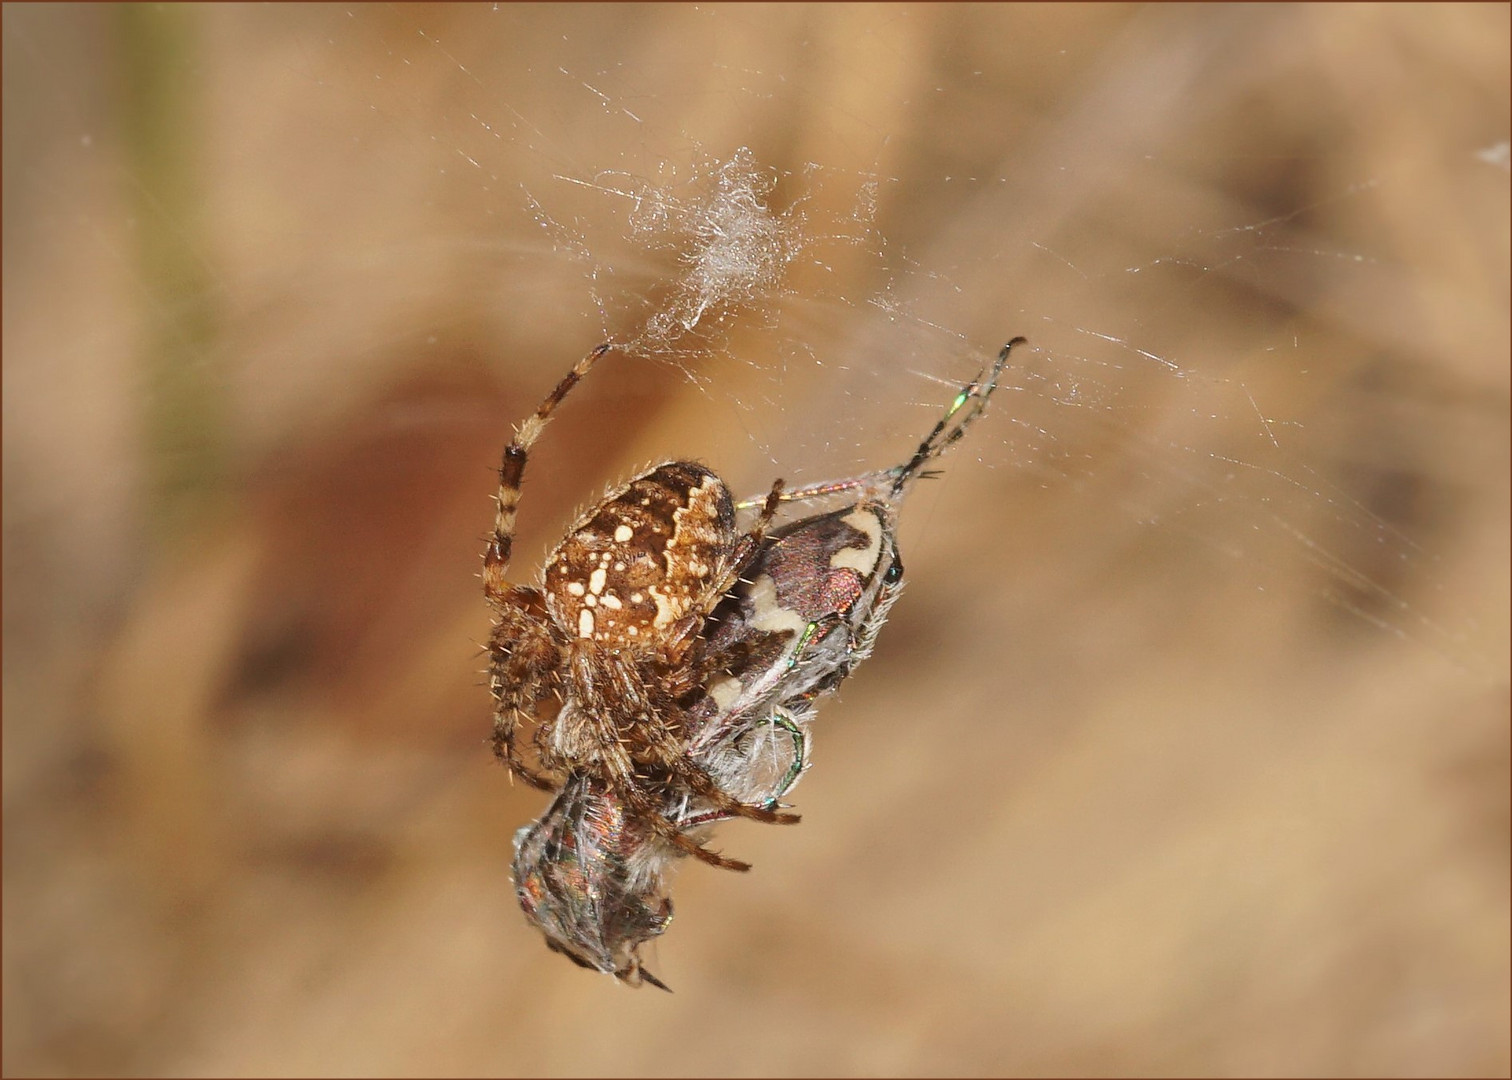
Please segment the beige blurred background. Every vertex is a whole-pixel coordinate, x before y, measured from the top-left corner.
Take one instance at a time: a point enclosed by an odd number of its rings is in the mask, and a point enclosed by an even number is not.
[[[1508,7],[671,7],[5,6],[4,15],[4,1069],[7,1074],[941,1074],[1504,1075],[1508,1072],[1509,24]],[[530,464],[517,574],[527,577],[574,507],[649,459],[697,455],[744,493],[896,463],[963,379],[1013,333],[1031,340],[984,420],[904,514],[908,589],[871,660],[821,715],[796,829],[725,825],[722,848],[756,864],[748,876],[684,867],[674,923],[646,960],[677,992],[631,991],[549,953],[516,908],[507,874],[512,833],[545,803],[494,765],[478,647],[488,625],[476,575],[499,447],[569,363],[606,335],[631,336],[677,287],[688,219],[648,234],[625,193],[655,191],[696,219],[714,168],[742,147],[778,181],[768,205],[803,255],[708,339],[603,365],[562,411]]]

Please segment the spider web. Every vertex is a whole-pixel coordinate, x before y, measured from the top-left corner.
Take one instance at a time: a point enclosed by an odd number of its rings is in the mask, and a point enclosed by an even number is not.
[[[679,881],[678,960],[720,963],[738,925],[775,979],[810,952],[903,1002],[939,1036],[871,1059],[804,1057],[803,1016],[751,1066],[768,1071],[947,1071],[958,1044],[957,1071],[1108,1071],[1090,1031],[1132,1072],[1370,1071],[1294,1038],[1338,999],[1351,1003],[1327,1047],[1473,1044],[1451,1020],[1485,997],[1431,919],[1480,928],[1480,850],[1431,832],[1504,840],[1503,744],[1508,626],[1508,141],[1504,10],[1488,8],[686,5],[6,6],[5,539],[8,850],[7,1049],[23,1072],[341,1070],[408,1040],[429,1072],[458,986],[480,989],[468,1071],[572,1071],[730,1071],[727,1057],[672,1058],[663,1020],[524,990],[508,1001],[551,1037],[498,1037],[499,955],[523,944],[500,869],[509,831],[540,808],[478,765],[486,694],[449,663],[484,632],[474,568],[499,446],[574,360],[605,339],[618,343],[533,450],[517,558],[527,577],[576,504],[650,460],[697,456],[746,496],[895,466],[1008,338],[1025,335],[987,411],[902,513],[908,590],[844,704],[816,723],[816,775],[802,793],[835,827],[775,838],[748,881]],[[813,892],[784,906],[784,874],[856,890],[843,923],[808,938]],[[1200,855],[1206,877],[1166,938],[1148,934]],[[1249,1027],[1209,1010],[1214,985],[1256,995]],[[394,906],[361,924],[339,890],[356,880]],[[412,933],[414,982],[371,1007]],[[1011,1045],[980,1003],[1000,996],[1024,1009]],[[1417,1071],[1502,1072],[1505,1058],[1438,1058]],[[1251,972],[1301,942],[1326,946],[1280,975]],[[1246,893],[1253,837],[1282,873]],[[895,838],[887,858],[858,854],[863,819]],[[1160,1056],[1159,1048],[1227,1041],[1232,1057]],[[1370,997],[1403,981],[1430,1009]],[[455,899],[383,876],[399,863]],[[207,912],[202,938],[180,937],[181,912]],[[1382,775],[1379,799],[1352,770],[1363,757]],[[1184,848],[1210,810],[1212,851]],[[1504,956],[1504,932],[1461,951]],[[1368,862],[1377,834],[1407,853]],[[488,820],[487,836],[458,839],[457,822]],[[1413,881],[1449,883],[1414,908]]]
[[[1333,431],[1361,417],[1318,416],[1297,405],[1297,386],[1355,376],[1328,364],[1342,322],[1359,337],[1349,347],[1387,354],[1377,368],[1407,363],[1418,328],[1378,301],[1320,313],[1318,297],[1398,291],[1399,257],[1358,227],[1412,185],[1403,173],[1341,175],[1274,207],[1239,190],[1216,198],[1165,189],[1212,113],[1253,88],[1253,68],[1220,79],[1180,41],[1165,46],[1182,63],[1142,100],[1139,130],[1114,131],[1133,74],[1115,70],[1084,88],[1058,129],[1089,128],[1081,147],[1048,138],[995,159],[898,167],[888,147],[898,128],[875,117],[834,133],[851,165],[791,154],[785,163],[761,160],[748,144],[773,100],[802,99],[789,70],[733,68],[720,50],[687,64],[690,91],[665,97],[635,65],[604,59],[586,33],[565,32],[519,77],[490,73],[490,51],[512,19],[502,10],[374,27],[364,13],[348,13],[336,48],[382,33],[388,86],[371,100],[433,167],[488,193],[491,215],[533,221],[543,244],[530,253],[531,274],[547,268],[564,309],[580,313],[575,345],[606,337],[697,382],[719,422],[732,415],[762,461],[800,482],[879,468],[908,445],[872,432],[915,430],[1011,334],[1026,333],[1034,351],[1003,387],[993,426],[974,434],[972,451],[984,464],[1107,496],[1107,480],[1133,472],[1140,480],[1099,513],[1187,538],[1265,589],[1268,576],[1294,574],[1298,560],[1315,568],[1318,595],[1382,633],[1413,639],[1467,663],[1462,613],[1437,610],[1415,587],[1432,587],[1434,555],[1402,515],[1415,479],[1401,470],[1338,467]],[[1138,235],[1100,246],[1093,229],[1105,202],[1137,206],[1146,199],[1170,216]],[[736,12],[686,16],[693,37],[755,25]],[[970,95],[986,73],[960,66],[953,82],[918,86],[918,95]],[[440,109],[406,93],[405,76],[418,69],[448,88]],[[1498,168],[1500,141],[1461,147],[1463,172]],[[1038,160],[1060,154],[1071,178],[1062,191],[1046,192]],[[1204,78],[1217,103],[1191,108],[1181,95]],[[951,208],[933,231],[905,214]],[[722,111],[719,124],[697,125],[689,119],[705,106]],[[1127,37],[1150,40],[1160,22],[1122,28]],[[498,280],[498,303],[508,306],[512,281]],[[850,70],[863,95],[879,81]],[[752,491],[765,482],[747,466]]]
[[[1136,470],[1141,482],[1113,493],[1118,519],[1184,532],[1263,581],[1297,558],[1318,569],[1320,594],[1381,630],[1457,652],[1462,619],[1401,588],[1434,560],[1399,513],[1416,479],[1397,469],[1331,461],[1341,431],[1365,418],[1310,415],[1308,398],[1352,379],[1399,377],[1420,364],[1422,328],[1389,298],[1403,293],[1403,261],[1366,228],[1414,190],[1405,165],[1250,191],[1244,186],[1321,160],[1279,138],[1235,169],[1208,127],[1242,105],[1269,69],[1255,63],[1214,74],[1244,21],[1119,20],[1079,49],[1167,56],[1167,75],[1148,86],[1145,66],[1092,70],[1047,120],[1027,109],[1006,119],[1008,133],[933,148],[919,131],[934,113],[978,122],[982,101],[1020,86],[965,55],[908,81],[848,66],[826,86],[804,81],[802,55],[826,48],[827,20],[794,20],[796,66],[742,67],[727,34],[757,32],[748,13],[689,10],[668,18],[667,34],[696,43],[696,56],[616,61],[590,13],[533,14],[484,7],[420,10],[353,8],[210,21],[196,31],[212,50],[242,32],[267,46],[200,79],[218,113],[205,164],[219,172],[231,224],[216,241],[242,276],[203,280],[205,290],[315,298],[279,341],[238,340],[232,370],[243,455],[285,438],[318,412],[454,344],[459,317],[494,349],[565,358],[606,338],[699,384],[712,424],[681,434],[708,457],[738,452],[719,433],[734,424],[757,457],[731,471],[742,491],[763,489],[771,469],[801,483],[883,467],[1010,335],[1026,334],[1033,350],[1002,389],[993,424],[974,434],[968,454],[1067,491]],[[263,263],[254,218],[234,208],[263,205],[315,168],[355,178],[294,208],[288,224],[333,238],[285,264]],[[243,168],[286,137],[258,101],[235,90],[272,79],[273,92],[311,118],[305,154],[273,154],[266,168]],[[918,15],[900,10],[873,21],[865,48],[894,62],[921,65]],[[216,262],[182,206],[153,195],[143,210],[186,241],[184,261],[200,271]],[[1491,134],[1457,147],[1456,174],[1505,175],[1505,142]],[[802,124],[778,161],[751,149],[773,125],[823,101],[834,113]],[[318,297],[372,284],[373,311],[322,307]],[[161,335],[184,337],[197,300],[161,309]],[[517,35],[532,41],[529,64],[501,69]],[[281,357],[319,354],[327,361],[289,365]],[[88,131],[73,153],[94,152]],[[1033,141],[1012,139],[1014,120]]]

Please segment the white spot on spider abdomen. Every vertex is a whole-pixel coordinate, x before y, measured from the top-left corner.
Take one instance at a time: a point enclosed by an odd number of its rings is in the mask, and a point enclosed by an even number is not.
[[[620,524],[615,530],[613,537],[614,541],[620,543],[625,543],[632,539],[634,531],[632,527],[625,524]]]
[[[588,584],[588,591],[596,596],[602,593],[606,581],[607,573],[606,569],[602,565],[591,572]]]
[[[681,602],[673,597],[668,595],[661,589],[654,585],[649,587],[651,598],[655,602],[657,610],[652,620],[651,625],[653,629],[660,629],[672,624],[686,612],[687,606],[685,601]]]
[[[592,638],[594,633],[595,624],[593,612],[585,608],[579,612],[578,626],[578,630],[580,638]]]

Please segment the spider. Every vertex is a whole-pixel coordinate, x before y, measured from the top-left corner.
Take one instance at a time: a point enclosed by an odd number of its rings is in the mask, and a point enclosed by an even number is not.
[[[902,565],[896,546],[897,507],[913,480],[930,474],[923,468],[952,445],[984,408],[1016,339],[1003,348],[989,373],[964,387],[907,464],[852,479],[776,495],[780,501],[808,501],[852,490],[863,492],[853,504],[781,526],[764,535],[741,580],[709,615],[701,646],[727,663],[709,676],[684,714],[690,735],[684,752],[700,771],[715,780],[721,799],[668,782],[649,786],[660,818],[695,836],[730,816],[749,816],[724,801],[734,795],[739,807],[774,809],[809,765],[807,724],[820,698],[837,687],[870,652],[879,629],[902,588]],[[673,915],[664,880],[671,863],[689,847],[668,844],[665,835],[632,812],[616,790],[593,774],[573,773],[539,821],[518,831],[513,869],[521,907],[556,952],[636,986],[643,980],[667,990],[639,961],[639,946],[665,931]],[[770,518],[772,494],[761,505]]]
[[[686,753],[688,726],[684,702],[734,658],[702,646],[703,623],[754,558],[782,498],[783,482],[776,480],[749,532],[736,530],[734,504],[725,483],[707,467],[686,460],[662,463],[614,490],[584,514],[547,558],[540,587],[512,584],[506,577],[527,454],[562,400],[612,346],[602,344],[579,361],[523,424],[502,455],[494,530],[484,553],[484,591],[497,616],[490,642],[492,692],[495,700],[494,752],[519,776],[545,791],[561,788],[560,776],[583,774],[598,777],[656,836],[713,865],[747,871],[749,865],[705,849],[666,817],[654,787],[664,781],[695,793],[722,813],[770,823],[795,824],[799,816],[741,802],[729,795]],[[534,717],[538,771],[524,762],[514,738],[520,717]],[[561,702],[554,718],[548,713],[549,698]]]

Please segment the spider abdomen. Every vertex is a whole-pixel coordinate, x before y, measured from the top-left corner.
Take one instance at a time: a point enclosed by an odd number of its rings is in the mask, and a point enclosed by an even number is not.
[[[639,646],[654,642],[691,613],[705,609],[711,592],[723,578],[730,547],[736,537],[733,503],[726,484],[709,469],[691,462],[668,462],[651,470],[612,492],[581,519],[548,558],[545,573],[546,609],[566,637],[587,640],[609,647]]]

